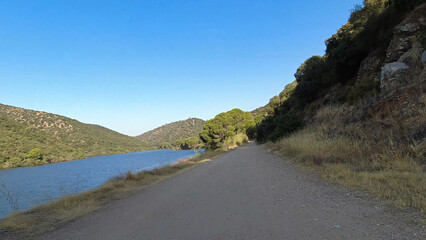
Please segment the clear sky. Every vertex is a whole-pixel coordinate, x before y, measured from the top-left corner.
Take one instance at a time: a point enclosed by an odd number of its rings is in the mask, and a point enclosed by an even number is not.
[[[99,124],[128,135],[136,135],[169,122],[195,117],[207,120],[219,113],[235,108],[249,111],[264,105],[294,79],[293,73],[304,60],[313,55],[323,55],[325,48],[324,41],[346,22],[354,5],[363,2],[359,0],[284,0],[280,1],[262,0],[168,0],[110,1],[104,0],[76,1],[56,0],[24,1],[0,0],[0,103],[63,115],[88,123]]]

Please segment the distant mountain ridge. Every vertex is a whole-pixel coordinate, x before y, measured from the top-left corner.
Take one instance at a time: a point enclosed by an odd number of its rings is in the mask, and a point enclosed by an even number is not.
[[[199,134],[203,127],[205,122],[204,120],[197,118],[187,118],[189,119],[174,122],[167,124],[144,133],[135,137],[143,141],[149,142],[161,148],[165,148],[174,147],[179,145],[179,141],[190,138],[199,139]]]
[[[26,166],[79,159],[91,156],[131,152],[155,149],[152,145],[143,142],[136,138],[124,135],[104,127],[97,125],[82,123],[76,120],[59,115],[0,104],[0,168]]]

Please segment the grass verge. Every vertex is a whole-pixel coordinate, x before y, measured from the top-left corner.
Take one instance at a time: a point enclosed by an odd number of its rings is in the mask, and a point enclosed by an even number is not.
[[[65,197],[45,205],[42,205],[26,211],[14,213],[7,217],[0,220],[0,231],[4,231],[0,235],[8,236],[11,238],[30,238],[60,227],[69,222],[75,219],[98,209],[107,202],[129,196],[131,194],[150,184],[161,181],[191,168],[199,164],[210,160],[222,154],[224,152],[212,152],[208,151],[203,154],[186,160],[181,160],[176,163],[161,168],[135,173],[128,172],[125,176],[114,178],[109,181],[99,188],[82,193]]]
[[[415,139],[411,137],[413,130],[425,124],[426,115],[424,107],[414,118],[398,121],[399,125],[394,124],[383,127],[383,124],[378,124],[374,118],[361,122],[350,121],[350,115],[347,108],[342,106],[332,106],[319,110],[313,122],[304,129],[274,143],[270,142],[265,145],[271,152],[287,157],[304,170],[315,173],[327,180],[345,187],[362,190],[381,199],[390,200],[396,207],[418,209],[421,213],[426,214],[426,183],[425,146],[426,142],[424,138]]]

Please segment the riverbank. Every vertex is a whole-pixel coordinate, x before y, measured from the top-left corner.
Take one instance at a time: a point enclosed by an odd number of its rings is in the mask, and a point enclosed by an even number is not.
[[[160,168],[148,171],[143,171],[139,173],[133,174],[129,172],[124,176],[112,179],[100,187],[80,194],[68,196],[48,204],[39,206],[24,212],[15,213],[5,218],[0,220],[0,238],[1,236],[19,239],[23,236],[26,238],[40,234],[50,230],[56,229],[73,220],[96,210],[106,203],[117,199],[121,199],[126,197],[148,185],[164,180],[191,168],[199,164],[210,160],[222,154],[222,152],[208,152],[190,159],[178,161],[177,163]]]
[[[128,153],[145,152],[149,151],[160,150],[161,149],[155,148],[145,148],[147,149],[143,149],[132,151],[128,151],[116,152],[97,154],[89,155],[85,155],[80,157],[72,158],[58,158],[59,160],[52,161],[48,162],[39,161],[32,163],[25,163],[21,165],[15,166],[5,166],[0,164],[0,170],[14,169],[17,168],[30,167],[46,165],[54,164],[59,163],[75,161],[84,160],[89,158],[96,157],[106,156],[124,154]]]

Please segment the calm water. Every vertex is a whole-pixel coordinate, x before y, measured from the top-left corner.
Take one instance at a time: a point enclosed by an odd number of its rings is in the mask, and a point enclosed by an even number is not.
[[[11,201],[20,210],[24,210],[39,204],[45,203],[59,198],[66,195],[78,193],[98,187],[113,177],[123,175],[128,171],[136,172],[160,167],[177,161],[180,159],[190,157],[196,153],[192,150],[184,150],[178,151],[166,150],[151,151],[93,157],[87,159],[39,166],[2,170],[0,170],[0,218],[9,215],[12,211]]]

